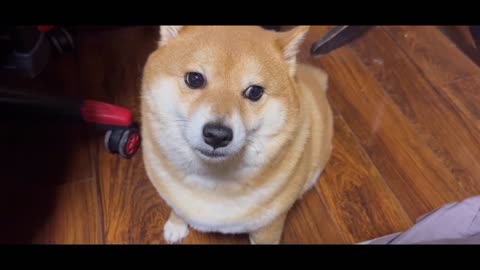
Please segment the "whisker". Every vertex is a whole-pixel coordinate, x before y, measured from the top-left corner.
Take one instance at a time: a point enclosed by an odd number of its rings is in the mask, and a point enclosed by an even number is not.
[[[260,153],[258,149],[254,146],[254,142],[250,140],[246,139],[248,140],[246,140],[247,146],[249,146],[253,148],[257,154]]]
[[[251,136],[253,140],[254,140],[261,145],[262,148],[266,148],[265,147],[264,145],[258,137],[258,136],[253,135]]]

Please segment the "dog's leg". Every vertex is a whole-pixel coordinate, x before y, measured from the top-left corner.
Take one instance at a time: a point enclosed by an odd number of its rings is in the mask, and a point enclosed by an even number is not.
[[[271,223],[249,234],[250,242],[252,244],[279,244],[282,236],[283,230],[284,225],[287,214],[285,213],[280,216]]]
[[[188,225],[172,211],[167,222],[166,223],[164,227],[164,237],[167,243],[174,243],[179,241],[186,237],[189,233]]]

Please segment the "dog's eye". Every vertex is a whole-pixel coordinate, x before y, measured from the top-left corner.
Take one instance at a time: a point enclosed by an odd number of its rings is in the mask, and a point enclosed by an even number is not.
[[[264,88],[260,86],[256,85],[251,85],[253,86],[250,86],[245,90],[243,94],[245,98],[247,98],[252,101],[258,101],[262,96],[264,92]]]
[[[203,88],[205,85],[206,81],[201,73],[195,72],[187,72],[185,76],[185,82],[188,87],[192,89],[196,89]]]

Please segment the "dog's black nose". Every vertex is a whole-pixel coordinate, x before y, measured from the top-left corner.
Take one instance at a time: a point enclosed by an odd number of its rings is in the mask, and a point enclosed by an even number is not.
[[[232,129],[226,126],[219,123],[212,122],[206,124],[203,129],[203,136],[205,143],[213,147],[214,149],[224,147],[228,145],[232,141],[233,137],[233,133]]]

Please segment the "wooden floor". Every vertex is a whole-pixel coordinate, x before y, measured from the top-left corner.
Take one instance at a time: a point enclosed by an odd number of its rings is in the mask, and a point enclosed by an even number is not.
[[[355,243],[410,228],[418,217],[444,204],[477,195],[480,191],[480,69],[462,48],[470,46],[453,42],[445,29],[433,27],[391,26],[373,28],[366,36],[326,56],[313,60],[308,55],[310,44],[324,34],[329,27],[313,27],[299,58],[326,69],[330,77],[329,98],[335,111],[335,131],[333,156],[315,189],[293,208],[286,222],[283,242],[290,244],[326,244]],[[170,210],[156,193],[146,176],[140,152],[130,161],[108,154],[103,146],[103,133],[74,126],[64,126],[57,123],[7,123],[0,129],[2,150],[0,178],[0,243],[71,243],[152,244],[163,243],[163,227]],[[156,27],[133,27],[114,29],[91,29],[80,33],[76,50],[55,60],[39,78],[32,81],[20,81],[2,77],[3,84],[26,87],[55,94],[92,98],[132,108],[138,120],[140,75],[147,55],[155,48],[158,35]],[[231,236],[192,232],[184,243],[247,244],[245,235]]]

